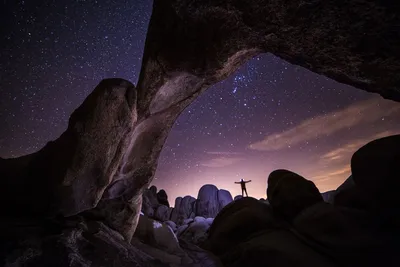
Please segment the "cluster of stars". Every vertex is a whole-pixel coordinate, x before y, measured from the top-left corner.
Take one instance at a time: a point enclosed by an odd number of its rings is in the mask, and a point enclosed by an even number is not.
[[[164,188],[173,200],[176,196],[188,194],[195,195],[200,186],[206,183],[212,183],[235,192],[233,182],[239,178],[253,179],[253,183],[249,187],[249,193],[262,197],[265,191],[265,176],[276,166],[304,169],[306,174],[309,166],[315,165],[315,158],[332,148],[346,143],[364,129],[356,125],[345,130],[339,135],[321,135],[297,144],[287,144],[285,149],[265,152],[248,148],[250,144],[261,141],[267,136],[293,129],[304,121],[323,116],[370,98],[371,95],[290,64],[270,54],[263,54],[252,59],[224,81],[213,86],[197,99],[183,112],[174,125],[161,154],[154,182],[159,188]],[[3,48],[0,52],[0,107],[0,156],[6,158],[19,156],[37,151],[49,141],[57,138],[66,128],[69,116],[83,101],[102,78],[121,77],[136,83],[139,74],[147,28],[151,13],[152,1],[125,1],[73,1],[67,4],[62,1],[50,1],[40,4],[30,1],[5,1],[4,10],[6,15],[1,17],[3,25],[7,25],[2,36]],[[389,116],[377,121],[370,127],[370,131],[393,130],[393,119]],[[380,110],[386,106],[381,103]]]

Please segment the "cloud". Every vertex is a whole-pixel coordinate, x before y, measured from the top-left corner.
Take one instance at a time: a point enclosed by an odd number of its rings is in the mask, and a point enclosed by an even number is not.
[[[234,164],[238,162],[243,160],[243,158],[239,157],[227,157],[221,156],[223,157],[218,157],[204,162],[199,165],[201,165],[206,167],[219,168],[229,166]]]
[[[376,134],[374,134],[366,138],[362,138],[354,140],[345,144],[338,148],[336,148],[322,155],[321,159],[329,162],[340,161],[349,161],[349,160],[354,152],[364,145],[373,140],[384,137],[396,134],[400,132],[389,130],[388,131],[384,131]]]
[[[322,192],[334,189],[338,187],[351,173],[350,161],[353,154],[361,147],[371,141],[380,138],[400,133],[400,131],[394,131],[385,131],[368,135],[367,137],[354,139],[337,148],[330,150],[321,156],[315,163],[312,170],[310,170],[310,178],[315,182],[317,186]]]
[[[208,153],[206,154],[217,155],[228,156],[235,155],[239,155],[243,153],[235,152],[229,152],[213,151],[209,151],[205,153]]]
[[[396,114],[400,114],[400,105],[397,103],[379,98],[373,98],[356,103],[345,108],[312,118],[307,119],[296,126],[281,133],[277,133],[266,136],[263,140],[249,145],[250,149],[261,151],[271,151],[283,149],[324,135],[330,135],[344,129],[350,128],[360,124],[365,125],[372,123],[384,117]]]

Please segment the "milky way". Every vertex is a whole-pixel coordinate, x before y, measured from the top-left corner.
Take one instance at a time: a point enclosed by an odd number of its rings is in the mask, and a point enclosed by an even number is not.
[[[256,197],[265,197],[267,175],[275,168],[286,168],[296,171],[315,182],[322,192],[337,187],[350,173],[348,164],[352,153],[363,144],[375,138],[399,132],[400,105],[346,85],[341,84],[297,66],[292,65],[270,54],[263,54],[249,61],[227,79],[211,87],[181,114],[174,126],[161,154],[154,184],[168,192],[173,204],[174,197],[190,194],[196,196],[199,187],[208,182],[231,191],[233,195],[240,193],[240,188],[233,181],[243,178],[253,180],[248,186],[249,194]],[[56,139],[66,128],[69,115],[77,108],[101,79],[109,77],[121,77],[136,83],[139,74],[146,32],[151,12],[151,1],[3,1],[1,23],[9,26],[2,29],[2,37],[0,90],[0,157],[15,157],[36,151],[42,147],[50,140]]]

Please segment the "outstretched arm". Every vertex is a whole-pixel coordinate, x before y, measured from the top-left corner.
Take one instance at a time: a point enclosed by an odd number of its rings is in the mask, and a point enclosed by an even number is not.
[[[247,180],[249,181],[245,181],[245,183],[248,183],[252,181],[253,180]]]
[[[236,184],[240,184],[240,182],[233,182]]]

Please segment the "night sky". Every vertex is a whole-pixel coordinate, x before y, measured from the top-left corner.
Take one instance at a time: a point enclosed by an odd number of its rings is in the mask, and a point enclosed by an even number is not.
[[[271,171],[278,168],[290,169],[314,181],[321,191],[334,189],[349,176],[349,161],[353,152],[365,143],[377,137],[400,133],[400,105],[396,103],[334,81],[288,63],[270,54],[265,54],[251,60],[226,80],[210,88],[182,113],[173,127],[161,155],[157,172],[153,184],[166,190],[173,205],[176,196],[195,195],[203,184],[212,183],[231,192],[233,196],[240,194],[240,186],[233,183],[241,178],[253,180],[248,186],[248,194],[257,198],[265,197],[266,179]],[[103,78],[120,77],[136,83],[139,75],[146,31],[151,12],[151,1],[59,1],[12,1],[4,0],[1,7],[0,96],[0,157],[16,157],[37,151],[49,141],[55,139],[66,129],[69,116]]]

